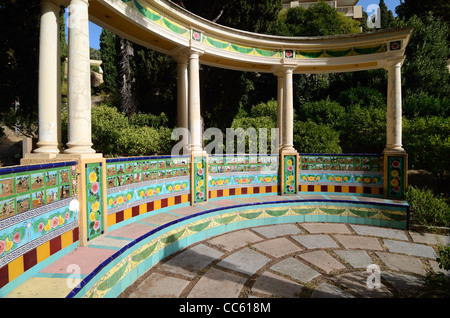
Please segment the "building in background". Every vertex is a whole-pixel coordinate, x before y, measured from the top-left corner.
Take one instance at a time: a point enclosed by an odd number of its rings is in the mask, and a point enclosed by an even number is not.
[[[362,19],[363,7],[356,5],[359,0],[335,0],[331,1],[324,1],[328,4],[337,10],[337,11],[342,12],[347,16],[357,20]],[[299,1],[282,0],[283,7],[287,9],[287,8],[291,8],[299,6],[306,8],[318,2],[318,0],[297,0]]]

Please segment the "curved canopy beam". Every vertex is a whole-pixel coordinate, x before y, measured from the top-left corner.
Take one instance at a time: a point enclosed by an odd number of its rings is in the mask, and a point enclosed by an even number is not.
[[[288,37],[265,35],[243,31],[219,25],[191,13],[167,0],[91,0],[89,10],[90,20],[102,27],[143,46],[168,54],[174,57],[193,49],[199,52],[199,63],[217,67],[245,71],[276,73],[280,68],[288,66],[295,73],[329,73],[355,71],[388,67],[386,61],[403,57],[406,47],[411,35],[412,28],[391,29],[367,33],[317,37]]]

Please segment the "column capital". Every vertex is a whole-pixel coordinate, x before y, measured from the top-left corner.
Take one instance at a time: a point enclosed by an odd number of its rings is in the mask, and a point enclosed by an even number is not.
[[[284,76],[287,73],[293,73],[296,68],[298,67],[297,63],[293,62],[289,60],[283,59],[282,62],[282,64],[275,67],[273,73],[275,76],[280,77]]]
[[[75,2],[81,2],[87,5],[89,5],[89,0],[65,0],[71,4]]]
[[[405,56],[399,56],[395,57],[386,59],[384,67],[387,71],[388,70],[393,67],[400,67],[403,65],[405,58]]]

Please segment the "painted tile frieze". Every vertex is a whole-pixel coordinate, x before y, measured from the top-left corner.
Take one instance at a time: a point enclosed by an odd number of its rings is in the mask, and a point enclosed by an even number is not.
[[[107,206],[108,210],[114,208],[122,206],[126,206],[132,203],[142,200],[150,199],[160,197],[165,195],[169,195],[189,190],[189,181],[187,178],[174,180],[174,178],[171,180],[166,180],[166,182],[160,182],[151,184],[147,184],[141,183],[122,191],[108,193],[107,198]]]
[[[363,156],[365,155],[344,155],[340,156],[332,155],[304,155],[300,154],[300,171],[350,171],[383,172],[383,157],[380,155]]]
[[[19,248],[27,244],[43,237],[65,226],[74,222],[78,223],[78,216],[76,211],[72,211],[69,209],[69,205],[66,205],[35,216],[34,216],[21,222],[17,222],[8,226],[4,227],[0,231],[0,258],[4,257]]]
[[[251,175],[243,174],[238,175],[232,175],[226,176],[228,175],[211,176],[210,181],[209,179],[209,184],[211,188],[219,187],[235,187],[247,185],[276,184],[279,180],[278,174],[259,174],[261,175],[255,174]]]
[[[339,156],[333,155],[300,155],[300,184],[349,185],[355,185],[381,187],[383,186],[383,157],[378,155],[343,155]]]
[[[57,167],[50,164],[48,168],[39,169],[26,171],[23,167],[18,168],[16,172],[5,174],[1,174],[2,171],[8,171],[14,169],[0,169],[0,220],[37,208],[71,197],[76,193],[76,166],[72,165]]]
[[[123,161],[107,160],[107,188],[113,188],[153,180],[161,180],[185,176],[189,175],[189,157],[149,157],[144,159],[131,159],[127,161]]]
[[[274,172],[277,173],[278,171],[278,155],[232,155],[228,156],[209,156],[209,172],[212,174],[216,174],[242,172],[250,172],[267,173],[269,174]]]

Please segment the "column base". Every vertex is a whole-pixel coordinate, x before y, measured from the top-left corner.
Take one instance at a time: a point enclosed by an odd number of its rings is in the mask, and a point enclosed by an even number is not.
[[[65,150],[64,149],[64,154],[82,155],[83,154],[94,154],[97,152],[89,146],[74,146],[76,147],[69,148]]]
[[[388,147],[383,150],[382,154],[406,154],[406,151],[400,146],[396,147]]]

